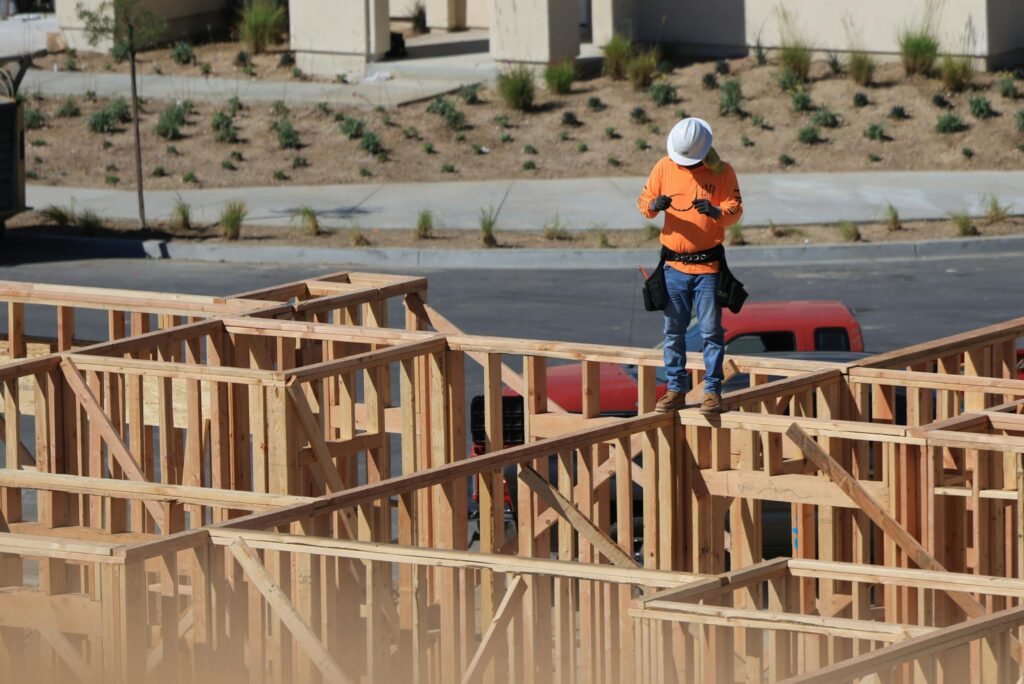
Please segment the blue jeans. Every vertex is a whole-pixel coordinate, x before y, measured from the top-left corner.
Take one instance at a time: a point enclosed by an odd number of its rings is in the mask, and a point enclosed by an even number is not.
[[[703,353],[706,370],[704,387],[706,392],[720,393],[723,376],[724,346],[724,333],[721,322],[721,309],[717,303],[715,294],[718,281],[718,274],[690,275],[665,264],[665,271],[669,302],[664,311],[664,363],[668,379],[668,391],[685,392],[687,383],[686,360],[686,332],[695,306],[697,320],[703,343]]]

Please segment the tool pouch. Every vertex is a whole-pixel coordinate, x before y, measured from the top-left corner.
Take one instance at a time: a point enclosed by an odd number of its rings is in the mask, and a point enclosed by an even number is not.
[[[662,258],[653,273],[645,280],[643,288],[643,296],[644,306],[647,311],[661,311],[665,309],[668,303],[668,294],[665,273],[665,259]]]
[[[726,308],[735,314],[739,313],[745,301],[749,296],[742,283],[733,274],[729,268],[723,252],[720,262],[718,285],[716,293],[716,300],[720,307]]]

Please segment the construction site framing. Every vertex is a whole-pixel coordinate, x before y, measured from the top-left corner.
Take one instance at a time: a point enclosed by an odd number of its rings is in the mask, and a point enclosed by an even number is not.
[[[341,272],[223,298],[0,282],[6,315],[0,347],[4,468],[0,470],[0,673],[42,681],[123,682],[650,682],[1017,681],[1021,675],[1024,597],[1024,381],[1017,380],[1017,349],[1024,318],[848,363],[729,356],[726,374],[747,378],[742,389],[725,394],[723,415],[654,413],[660,350],[466,335],[428,304],[425,278]],[[635,416],[602,415],[601,364],[634,366],[639,392]],[[581,364],[581,413],[570,413],[547,396],[547,367],[566,362]],[[469,458],[467,376],[483,379],[485,453]],[[763,559],[765,515],[783,516],[791,531],[788,557]],[[524,443],[506,447],[503,394],[522,395]],[[75,330],[86,317],[106,321],[106,339],[83,339]],[[699,355],[690,354],[696,387],[704,370]]]

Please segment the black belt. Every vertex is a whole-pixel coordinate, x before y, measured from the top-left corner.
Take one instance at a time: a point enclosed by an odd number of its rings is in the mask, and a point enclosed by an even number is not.
[[[688,264],[702,264],[710,262],[723,260],[724,254],[724,247],[720,244],[710,249],[698,252],[688,253],[679,253],[671,250],[664,246],[661,249],[661,259],[665,261],[680,262]]]

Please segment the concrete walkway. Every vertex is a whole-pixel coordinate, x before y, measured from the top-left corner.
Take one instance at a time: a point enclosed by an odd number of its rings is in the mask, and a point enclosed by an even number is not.
[[[492,207],[498,211],[498,229],[535,231],[557,216],[568,230],[643,228],[647,222],[636,212],[635,203],[645,178],[601,178],[593,179],[483,181],[340,185],[309,187],[290,186],[147,192],[147,215],[155,220],[168,218],[178,196],[191,205],[197,222],[215,222],[226,202],[240,200],[247,203],[251,225],[290,226],[294,209],[307,204],[317,210],[325,227],[414,228],[420,210],[433,210],[437,227],[478,230],[481,208]],[[741,175],[745,205],[744,225],[793,225],[845,221],[866,222],[880,219],[886,203],[893,203],[904,220],[942,218],[955,211],[980,214],[982,194],[993,193],[1016,213],[1024,212],[1024,171],[981,171],[977,172],[888,172],[820,174],[777,173]],[[73,188],[28,185],[27,200],[30,206],[66,205],[74,201],[76,208],[93,209],[106,218],[133,219],[137,216],[135,191]]]
[[[460,83],[451,80],[405,77],[379,82],[348,85],[316,82],[190,77],[148,74],[139,76],[139,94],[145,98],[171,100],[183,99],[225,101],[234,95],[247,102],[270,102],[281,100],[291,103],[308,103],[328,102],[333,105],[372,108],[378,106],[393,107],[430,98],[454,90]],[[124,74],[77,72],[55,72],[33,69],[28,71],[21,87],[23,93],[40,93],[47,96],[81,95],[92,90],[100,97],[125,96],[130,93],[130,77]]]

